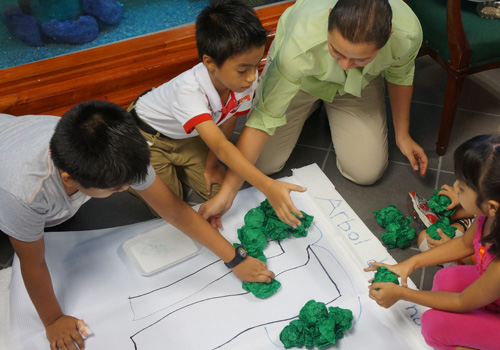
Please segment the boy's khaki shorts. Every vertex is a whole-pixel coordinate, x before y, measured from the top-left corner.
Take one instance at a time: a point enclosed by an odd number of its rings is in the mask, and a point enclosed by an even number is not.
[[[150,149],[151,157],[150,161],[157,174],[178,197],[183,199],[183,184],[191,188],[205,200],[213,197],[220,189],[220,185],[216,184],[212,185],[211,194],[207,196],[204,173],[207,155],[209,150],[203,140],[199,136],[183,139],[172,139],[159,134],[153,135],[145,132],[139,129],[139,130],[146,140]],[[131,188],[130,192],[135,193]]]

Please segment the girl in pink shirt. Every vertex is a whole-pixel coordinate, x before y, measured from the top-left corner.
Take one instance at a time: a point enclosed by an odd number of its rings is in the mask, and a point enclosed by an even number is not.
[[[375,283],[369,287],[369,296],[382,306],[388,308],[399,300],[414,302],[432,308],[423,314],[421,320],[423,336],[428,344],[437,349],[499,349],[500,345],[500,166],[500,135],[482,135],[470,139],[457,148],[454,155],[456,180],[454,186],[463,207],[478,217],[463,236],[423,253],[416,255],[401,263],[391,266],[380,263],[376,263],[364,270],[370,271],[379,266],[386,266],[401,278],[402,286],[391,283]],[[432,291],[420,291],[407,288],[406,280],[415,269],[457,260],[471,254],[475,255],[475,265],[450,266],[442,269],[435,276]]]

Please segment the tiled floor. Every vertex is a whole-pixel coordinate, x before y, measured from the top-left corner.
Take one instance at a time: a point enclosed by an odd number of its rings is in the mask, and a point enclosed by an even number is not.
[[[425,149],[430,160],[430,168],[424,179],[413,173],[407,161],[400,153],[394,143],[394,134],[389,121],[390,163],[384,177],[372,186],[358,186],[341,177],[335,165],[335,153],[332,147],[326,118],[321,112],[308,120],[298,144],[284,169],[279,173],[272,176],[276,178],[291,175],[291,169],[301,167],[314,162],[318,164],[340,193],[375,235],[379,237],[384,231],[377,223],[372,212],[393,203],[406,212],[406,196],[409,191],[414,191],[428,198],[436,187],[454,182],[452,158],[453,151],[459,144],[474,135],[498,131],[500,122],[500,70],[486,72],[467,78],[456,118],[448,153],[440,158],[435,152],[435,146],[441,113],[446,77],[445,71],[428,57],[417,58],[417,64],[412,108],[411,133],[415,140]],[[147,208],[137,199],[128,193],[118,193],[107,199],[93,199],[83,206],[75,217],[55,229],[60,230],[79,230],[118,226],[152,218]],[[432,277],[439,267],[432,267],[413,273],[412,278],[419,288],[429,290],[432,284]],[[13,251],[6,236],[0,235],[0,269],[11,265]],[[415,241],[410,248],[403,250],[397,248],[389,251],[397,261],[401,261],[419,252]],[[198,203],[200,198],[188,193],[187,200],[191,203]],[[242,126],[244,121],[240,121],[238,131]],[[237,138],[237,132],[232,138]]]

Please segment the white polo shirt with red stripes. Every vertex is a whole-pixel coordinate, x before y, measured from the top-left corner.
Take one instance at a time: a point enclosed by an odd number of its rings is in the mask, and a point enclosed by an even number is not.
[[[241,93],[230,92],[229,100],[224,105],[209,76],[208,70],[203,63],[199,64],[139,98],[136,105],[136,114],[144,121],[160,133],[173,139],[181,139],[198,136],[197,131],[193,128],[200,123],[211,119],[219,126],[231,117],[247,114],[251,108],[253,95],[257,84],[257,78],[253,83],[252,87]]]

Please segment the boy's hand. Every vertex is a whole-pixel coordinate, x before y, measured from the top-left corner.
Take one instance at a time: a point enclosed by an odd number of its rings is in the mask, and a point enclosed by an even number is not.
[[[377,282],[369,286],[369,297],[377,302],[381,307],[388,308],[401,299],[402,287],[393,283],[387,282]]]
[[[50,345],[50,350],[82,350],[85,348],[83,339],[78,329],[78,325],[81,321],[76,318],[70,316],[62,315],[53,323],[45,327],[46,329],[46,335]]]
[[[212,198],[202,203],[197,212],[215,228],[222,228],[221,219],[224,214],[229,210],[232,204],[233,200],[229,198],[223,197],[225,196],[220,192]]]
[[[275,278],[275,274],[272,271],[268,270],[266,264],[262,261],[253,257],[249,256],[246,259],[232,269],[234,274],[241,280],[244,282],[258,282],[269,283]]]
[[[214,184],[222,184],[226,173],[225,167],[217,161],[209,167],[208,161],[204,171],[204,176],[206,187],[206,194],[211,196],[212,186]]]
[[[451,201],[450,205],[445,209],[449,210],[452,209],[459,205],[460,203],[458,196],[458,194],[455,189],[454,187],[447,185],[443,185],[438,193],[438,195],[444,195],[448,197]]]
[[[295,206],[290,196],[291,191],[305,192],[307,189],[301,186],[296,185],[280,181],[273,180],[271,184],[264,194],[265,194],[269,202],[275,211],[280,220],[294,228],[302,224],[298,218],[302,218],[302,213]]]

